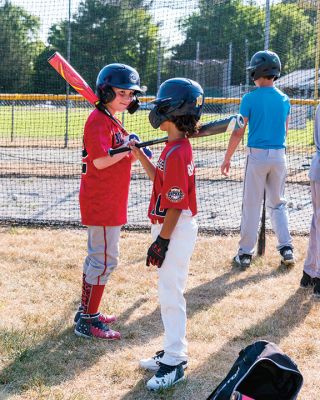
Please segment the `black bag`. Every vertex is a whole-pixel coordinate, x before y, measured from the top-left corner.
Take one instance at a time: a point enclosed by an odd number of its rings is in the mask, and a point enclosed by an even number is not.
[[[297,366],[287,355],[282,352],[276,344],[265,341],[257,341],[240,351],[239,356],[224,380],[220,383],[206,400],[231,400],[233,392],[237,391],[256,400],[295,400],[303,384],[303,378]]]

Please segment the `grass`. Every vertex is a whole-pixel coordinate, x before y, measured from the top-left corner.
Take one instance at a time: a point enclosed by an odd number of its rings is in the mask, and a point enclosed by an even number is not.
[[[14,107],[14,123],[12,126],[12,108],[8,106],[1,106],[0,111],[1,118],[0,135],[2,140],[6,140],[11,142],[11,135],[13,135],[13,142],[18,139],[57,140],[64,140],[66,129],[66,112],[65,108],[42,108],[36,107],[32,108],[24,106]],[[120,120],[123,116],[126,129],[130,132],[137,132],[142,140],[149,140],[155,137],[166,136],[165,134],[157,130],[152,129],[148,120],[149,111],[139,111],[137,114],[131,115],[127,113],[123,115],[117,115]],[[80,140],[82,137],[84,124],[92,108],[70,108],[68,116],[68,132],[69,140]],[[308,146],[312,144],[313,140],[313,120],[308,120],[305,130],[289,130],[288,146]],[[230,133],[228,133],[204,138],[208,146],[216,144],[224,143],[228,140]],[[203,114],[201,121],[205,122],[221,118],[221,114]]]
[[[122,231],[120,245],[121,263],[106,287],[101,308],[105,312],[118,314],[118,320],[115,327],[122,332],[123,340],[115,342],[92,341],[78,338],[73,334],[72,321],[80,297],[81,271],[85,254],[86,230],[57,230],[2,227],[0,231],[2,270],[0,309],[0,400],[103,400],[107,398],[126,400],[205,399],[228,372],[240,349],[256,340],[265,339],[277,343],[298,365],[304,377],[304,384],[298,400],[314,400],[319,392],[320,370],[320,344],[319,337],[320,303],[312,298],[311,291],[298,288],[307,244],[307,237],[294,237],[297,265],[289,270],[279,267],[279,256],[275,248],[276,242],[273,236],[267,236],[267,248],[265,257],[256,260],[250,269],[242,272],[231,266],[231,260],[237,248],[238,237],[199,236],[192,259],[186,294],[188,314],[189,365],[186,381],[169,390],[157,394],[148,392],[144,385],[152,374],[138,369],[138,360],[162,348],[162,327],[157,299],[156,270],[145,266],[145,254],[150,241],[150,234]]]

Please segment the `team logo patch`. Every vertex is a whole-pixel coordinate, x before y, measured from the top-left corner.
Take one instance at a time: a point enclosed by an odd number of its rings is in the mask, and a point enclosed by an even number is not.
[[[135,83],[137,83],[139,78],[137,74],[133,72],[132,72],[129,77],[130,82]]]
[[[182,190],[178,187],[172,187],[166,194],[167,199],[172,202],[180,202],[185,196],[185,195]]]

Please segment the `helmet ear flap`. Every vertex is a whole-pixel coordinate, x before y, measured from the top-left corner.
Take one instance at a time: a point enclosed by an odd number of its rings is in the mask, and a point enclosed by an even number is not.
[[[116,97],[115,93],[112,88],[108,85],[104,85],[103,87],[99,87],[98,90],[98,96],[103,103],[108,103],[115,99],[115,95]]]
[[[134,99],[131,102],[127,108],[127,111],[131,114],[132,114],[137,111],[140,106],[140,102],[139,98],[135,95]]]

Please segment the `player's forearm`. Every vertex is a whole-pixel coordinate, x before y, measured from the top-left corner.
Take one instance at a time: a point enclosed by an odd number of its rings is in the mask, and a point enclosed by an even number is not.
[[[166,214],[161,231],[159,235],[163,238],[166,239],[170,239],[172,233],[178,221],[182,211],[181,209],[168,208]]]
[[[121,153],[113,155],[112,158],[110,155],[104,156],[106,157],[101,157],[94,160],[93,161],[94,166],[98,169],[103,169],[111,166],[123,159],[123,158],[128,156],[128,154],[126,151],[125,153]]]
[[[225,155],[224,160],[226,161],[230,161],[233,155],[242,139],[244,135],[245,128],[240,128],[239,130],[233,131],[230,137],[227,149]]]
[[[141,149],[136,150],[135,148],[133,152],[134,155],[140,162],[145,171],[152,182],[154,181],[156,168],[152,162],[144,153]]]

